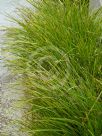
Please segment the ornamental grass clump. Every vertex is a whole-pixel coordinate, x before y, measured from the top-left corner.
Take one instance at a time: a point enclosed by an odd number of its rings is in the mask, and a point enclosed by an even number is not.
[[[22,128],[28,133],[32,136],[100,136],[102,133],[102,45],[101,38],[102,34],[101,25],[102,20],[97,16],[102,12],[100,10],[92,14],[88,14],[87,4],[85,3],[81,4],[74,2],[73,3],[68,0],[60,1],[62,0],[44,0],[36,2],[30,0],[31,7],[23,7],[18,10],[19,18],[12,18],[15,23],[16,21],[17,26],[7,28],[5,38],[6,51],[11,53],[12,59],[8,60],[8,67],[10,68],[14,75],[16,75],[20,85],[24,87],[25,101],[20,103],[26,103],[29,107],[25,114],[26,120],[25,122],[22,117],[21,124]]]

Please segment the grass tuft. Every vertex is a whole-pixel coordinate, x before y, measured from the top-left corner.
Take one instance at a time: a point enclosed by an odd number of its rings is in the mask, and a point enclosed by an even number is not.
[[[35,2],[30,0],[31,8],[23,7],[18,10],[19,18],[12,18],[17,25],[16,27],[10,27],[6,29],[5,40],[6,49],[14,58],[8,61],[8,65],[9,67],[15,75],[19,75],[20,79],[20,84],[24,86],[24,92],[27,99],[23,102],[29,104],[29,109],[26,114],[26,122],[21,121],[22,126],[26,126],[24,130],[33,136],[98,136],[102,134],[102,45],[101,38],[102,34],[101,23],[102,22],[101,18],[97,18],[98,14],[100,14],[101,10],[89,15],[86,3],[82,3],[81,7],[77,2],[72,3],[68,0],[60,1],[62,0],[44,0],[40,2]]]

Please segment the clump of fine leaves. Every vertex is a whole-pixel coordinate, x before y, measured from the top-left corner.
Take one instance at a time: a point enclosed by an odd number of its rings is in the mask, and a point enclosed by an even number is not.
[[[12,71],[15,75],[19,75],[20,79],[20,84],[24,86],[24,91],[26,98],[25,103],[27,103],[30,107],[26,114],[27,117],[26,122],[21,121],[25,127],[25,131],[34,136],[98,136],[102,134],[102,46],[101,37],[102,33],[101,28],[101,20],[97,17],[101,12],[101,10],[93,14],[89,15],[86,3],[82,4],[81,6],[75,2],[72,3],[68,0],[63,1],[59,0],[43,0],[39,2],[30,1],[31,7],[19,9],[19,18],[12,18],[17,23],[17,27],[11,27],[7,28],[5,42],[6,48],[14,58],[8,61],[8,65]]]

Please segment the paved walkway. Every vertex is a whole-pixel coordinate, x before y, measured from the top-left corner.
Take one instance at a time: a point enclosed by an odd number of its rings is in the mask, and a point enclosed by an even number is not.
[[[21,98],[21,96],[16,92],[15,94],[14,90],[15,91],[12,87],[11,85],[13,84],[15,79],[14,78],[12,75],[7,69],[4,64],[3,58],[4,54],[2,54],[2,49],[0,52],[0,136],[5,136],[7,132],[7,136],[22,136],[22,132],[20,135],[19,127],[18,126],[13,124],[12,126],[10,123],[10,121],[12,121],[16,119],[18,119],[22,117],[22,113],[21,110],[18,109],[13,107],[14,102],[15,102]],[[0,30],[0,37],[3,33],[2,30],[1,32]],[[4,47],[0,45],[0,49],[1,49]]]
[[[95,10],[96,10],[102,6],[102,0],[90,0],[90,8],[89,6],[90,10],[90,11]]]
[[[4,53],[3,55],[2,48],[3,48],[2,41],[2,36],[4,33],[5,32],[1,30],[1,27],[2,25],[5,26],[11,25],[11,23],[7,21],[4,15],[5,15],[5,11],[11,14],[15,9],[18,3],[20,4],[24,3],[25,0],[3,0],[1,1],[0,2],[0,136],[26,136],[26,134],[24,134],[19,130],[19,126],[13,124],[9,124],[11,120],[13,120],[18,119],[22,117],[22,111],[16,108],[16,110],[13,106],[13,103],[17,101],[17,100],[21,98],[21,94],[17,93],[14,92],[14,88],[11,87],[11,83],[12,85],[14,81],[15,80],[11,73],[8,70],[5,66],[3,59]]]

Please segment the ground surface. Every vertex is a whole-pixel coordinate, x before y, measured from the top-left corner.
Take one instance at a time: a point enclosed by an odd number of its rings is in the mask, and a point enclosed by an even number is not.
[[[21,94],[15,93],[14,89],[11,87],[15,79],[5,66],[5,64],[3,60],[4,55],[2,51],[3,46],[2,43],[2,36],[4,33],[3,29],[2,31],[1,28],[2,28],[1,26],[8,26],[13,24],[7,20],[5,16],[5,13],[9,13],[10,14],[15,13],[12,11],[15,11],[18,4],[20,4],[24,3],[24,0],[1,0],[0,2],[0,136],[24,136],[22,135],[26,136],[26,134],[21,133],[18,126],[13,124],[14,125],[10,124],[10,121],[21,118],[22,114],[22,111],[18,109],[15,109],[13,105],[17,100],[21,98]]]

